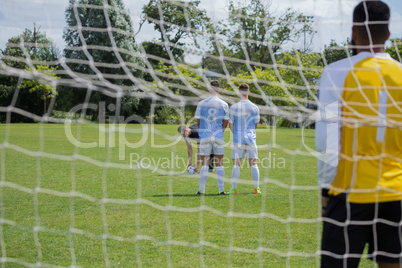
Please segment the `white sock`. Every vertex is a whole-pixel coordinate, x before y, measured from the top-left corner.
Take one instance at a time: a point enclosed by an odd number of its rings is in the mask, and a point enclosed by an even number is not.
[[[259,188],[259,169],[257,164],[256,164],[252,166],[251,167],[251,173],[254,183],[255,188]]]
[[[199,192],[201,192],[201,193],[205,191],[206,183],[208,177],[209,167],[210,166],[204,165],[201,168],[200,172],[199,183]]]
[[[236,165],[233,165],[232,174],[232,187],[233,189],[237,188],[237,184],[240,176],[240,166]]]
[[[224,191],[224,181],[225,171],[223,166],[217,166],[216,169],[216,174],[217,178],[218,186],[219,191],[222,192]]]

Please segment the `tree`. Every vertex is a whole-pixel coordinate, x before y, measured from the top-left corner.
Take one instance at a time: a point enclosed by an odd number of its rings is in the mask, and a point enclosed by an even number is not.
[[[25,93],[17,100],[16,107],[17,107],[36,115],[41,116],[45,115],[46,113],[51,114],[51,111],[48,111],[50,99],[55,98],[57,94],[57,90],[53,86],[48,83],[37,80],[25,80],[21,83],[20,90],[20,94]],[[35,71],[39,73],[38,78],[49,81],[54,78],[56,79],[60,78],[54,73],[57,68],[53,67],[38,65]],[[34,120],[21,118],[20,121],[30,122]],[[34,70],[30,68],[25,69],[30,72],[34,72]]]
[[[352,50],[347,46],[351,44],[349,40],[349,38],[346,44],[344,43],[340,45],[337,44],[335,40],[331,40],[329,46],[326,46],[323,52],[323,55],[325,59],[326,64],[330,64],[331,63],[348,57],[348,54],[352,56]]]
[[[279,53],[284,45],[290,42],[298,42],[303,36],[305,46],[302,52],[307,52],[313,35],[315,32],[312,27],[313,17],[304,15],[291,9],[287,9],[283,15],[276,17],[270,12],[271,1],[261,0],[252,0],[246,4],[232,1],[229,2],[229,17],[227,22],[221,21],[208,29],[213,34],[217,34],[228,37],[227,41],[214,39],[210,41],[214,48],[211,54],[216,55],[220,50],[224,56],[236,58],[244,60],[250,60],[253,66],[259,63],[269,64],[273,62],[272,56]],[[232,61],[226,60],[225,63],[232,67],[234,73],[247,70],[247,65],[238,61]]]
[[[303,107],[310,107],[309,103],[314,100],[314,96],[317,92],[316,84],[321,75],[323,67],[320,53],[302,53],[298,51],[293,51],[289,52],[285,52],[277,56],[277,69],[256,67],[254,70],[254,76],[249,73],[238,74],[234,82],[238,84],[245,80],[249,80],[250,91],[258,95],[258,98],[250,96],[250,100],[257,104],[266,105],[268,98],[277,106],[283,106],[283,110],[290,117],[297,115],[294,111]],[[287,120],[283,120],[282,125],[291,125],[291,121]],[[260,81],[257,88],[255,81]],[[267,120],[272,123],[274,120]],[[299,106],[296,110],[295,106]],[[268,116],[272,117],[272,113]]]
[[[177,66],[173,66],[160,61],[158,65],[155,69],[155,74],[159,77],[160,81],[154,81],[148,85],[150,91],[151,91],[161,99],[164,100],[165,105],[160,105],[156,107],[154,117],[153,119],[155,123],[167,123],[170,121],[180,123],[181,119],[176,110],[184,103],[190,103],[190,105],[186,105],[184,111],[185,121],[193,118],[196,106],[193,104],[198,102],[198,98],[197,98],[202,91],[207,92],[206,83],[210,83],[202,76],[202,73],[188,65],[184,64],[178,64]],[[181,101],[186,98],[185,102]]]
[[[51,98],[55,98],[57,94],[57,89],[50,84],[50,80],[59,78],[55,73],[56,67],[37,65],[34,70],[30,68],[26,68],[26,72],[34,72],[33,76],[34,79],[22,81],[17,91],[17,85],[7,88],[2,85],[1,89],[3,95],[0,98],[0,106],[7,106],[11,104],[11,100],[15,94],[18,94],[14,106],[33,115],[42,116],[46,114],[52,114],[49,105]],[[34,122],[33,118],[18,114],[13,114],[11,117],[11,122]],[[4,122],[6,118],[4,113],[0,117],[0,121]]]
[[[199,0],[191,0],[187,2],[183,1],[155,0],[151,0],[143,8],[143,12],[144,18],[142,24],[146,21],[154,25],[154,30],[160,32],[160,37],[155,42],[144,42],[143,45],[147,53],[153,55],[163,58],[170,59],[168,51],[170,51],[174,58],[170,60],[183,61],[184,47],[186,46],[185,42],[190,40],[197,46],[197,37],[200,35],[195,32],[208,26],[210,22],[205,10],[198,9],[200,2]],[[159,64],[159,60],[151,60],[151,61],[155,66]],[[167,42],[167,46],[162,45]]]
[[[8,76],[0,75],[0,106],[3,107],[9,106],[11,103],[12,96],[17,84],[17,78],[10,76]],[[0,122],[5,122],[6,118],[4,113],[0,113]],[[0,68],[1,73],[3,71],[1,67]]]
[[[27,67],[27,63],[28,59],[34,61],[34,65],[39,61],[41,65],[47,62],[58,61],[59,50],[54,46],[52,41],[46,37],[46,34],[39,31],[35,27],[33,33],[30,29],[25,29],[22,34],[15,37],[10,38],[7,43],[5,49],[1,51],[1,57],[3,62],[8,66],[20,69],[24,69]]]
[[[25,28],[22,34],[9,39],[4,50],[1,50],[1,60],[4,64],[1,70],[3,74],[8,74],[8,68],[20,69],[22,71],[32,71],[32,66],[40,72],[47,68],[53,72],[56,70],[59,51],[53,44],[51,40],[47,38],[45,33],[38,31],[35,26],[34,31]],[[22,82],[19,93],[16,100],[16,106],[37,115],[43,115],[43,100],[34,96],[36,93],[30,92],[21,88],[27,82]],[[9,106],[18,84],[18,77],[12,75],[0,75],[0,106]],[[29,118],[19,115],[14,114],[11,118],[11,122],[22,122],[33,121]],[[0,122],[5,122],[5,114],[0,114]],[[38,104],[41,108],[39,111],[35,108]],[[32,64],[29,69],[27,65],[28,61]],[[48,65],[56,65],[56,67],[51,67]]]
[[[63,35],[67,47],[64,51],[67,65],[80,76],[91,80],[100,90],[104,90],[114,94],[122,90],[125,96],[121,100],[122,110],[125,110],[126,103],[130,108],[134,103],[134,107],[138,106],[139,100],[133,97],[129,97],[132,92],[140,91],[138,82],[143,78],[143,73],[141,69],[144,67],[144,62],[135,43],[133,28],[129,13],[125,10],[123,0],[69,0],[70,5],[65,12],[67,27]],[[104,101],[108,103],[115,102],[113,98],[106,96],[100,92],[96,92],[91,95],[91,102],[95,102]],[[74,96],[81,101],[86,93],[83,89],[80,94]],[[96,111],[92,119],[97,119]]]
[[[395,39],[391,39],[391,46],[386,48],[385,51],[391,55],[391,57],[400,62],[402,62],[402,40],[401,38],[397,38]]]
[[[201,73],[197,73],[195,69],[189,66],[184,64],[180,64],[175,67],[167,64],[160,61],[157,68],[155,70],[161,77],[161,79],[166,86],[164,87],[170,89],[171,93],[182,96],[196,96],[188,88],[193,88],[199,90],[206,90],[204,81],[202,79]],[[183,81],[183,77],[186,82],[185,84]],[[174,87],[171,85],[177,85]],[[153,83],[156,84],[156,82]]]
[[[279,106],[295,106],[296,104],[295,100],[299,102],[306,97],[306,92],[310,101],[314,98],[307,90],[308,86],[313,94],[317,92],[315,85],[321,76],[322,68],[321,55],[317,53],[303,53],[296,51],[292,51],[290,52],[285,52],[278,56],[277,62],[278,66],[277,69],[256,67],[253,73],[258,81],[267,81],[264,83],[259,83],[259,86],[266,95],[272,97],[273,103]],[[255,81],[250,73],[236,75],[236,77],[241,79],[248,79],[252,82]],[[249,97],[252,101],[258,104],[265,104],[267,100],[261,97],[257,98]],[[253,83],[250,83],[250,91],[259,95],[263,95]]]

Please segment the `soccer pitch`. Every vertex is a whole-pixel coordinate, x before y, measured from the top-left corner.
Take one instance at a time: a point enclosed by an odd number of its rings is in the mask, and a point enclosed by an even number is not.
[[[198,266],[215,267],[239,266],[246,267],[262,266],[267,267],[313,267],[318,265],[321,229],[319,197],[316,175],[316,158],[308,155],[302,143],[302,131],[298,129],[272,129],[260,126],[257,131],[257,144],[273,147],[259,150],[262,195],[253,195],[253,184],[247,162],[242,167],[237,196],[218,196],[216,177],[211,172],[207,182],[206,196],[197,196],[198,186],[198,175],[186,175],[182,160],[187,160],[186,144],[182,141],[164,148],[155,148],[173,142],[167,138],[177,136],[177,125],[147,125],[152,131],[141,133],[141,125],[127,125],[124,138],[132,144],[146,137],[144,145],[138,148],[126,147],[122,158],[119,133],[103,135],[97,124],[79,125],[69,125],[74,138],[86,144],[97,144],[92,148],[78,148],[67,139],[65,124],[4,124],[0,127],[1,153],[1,177],[0,200],[1,216],[0,235],[2,262],[33,266],[39,263],[45,266],[126,267],[140,266],[149,267],[194,267]],[[225,190],[230,191],[231,161],[225,161]],[[305,130],[303,136],[307,145],[314,149],[314,130]],[[225,132],[225,139],[230,145],[231,137],[228,128]],[[225,158],[230,159],[230,146],[226,150]],[[149,167],[149,163],[157,164],[158,170]],[[169,168],[169,160],[177,162]],[[100,146],[105,138],[105,148]],[[136,168],[139,162],[144,168]]]

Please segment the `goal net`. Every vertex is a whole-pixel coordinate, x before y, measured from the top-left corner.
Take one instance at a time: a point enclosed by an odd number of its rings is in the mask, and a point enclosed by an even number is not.
[[[351,56],[346,37],[350,35],[335,17],[324,20],[314,16],[321,2],[317,1],[305,12],[274,1],[263,0],[219,2],[158,0],[142,1],[68,0],[61,7],[64,17],[61,21],[52,12],[57,7],[49,1],[34,2],[33,20],[39,21],[45,15],[47,23],[11,36],[1,53],[0,68],[0,242],[2,266],[12,263],[28,267],[90,266],[170,266],[319,266],[322,223],[314,137],[314,131],[318,101],[318,82],[324,67],[330,62]],[[181,125],[190,126],[196,123],[195,112],[198,103],[209,96],[207,89],[213,79],[221,83],[220,98],[231,105],[239,101],[238,86],[244,82],[250,86],[250,100],[258,106],[261,117],[257,132],[261,194],[255,195],[249,163],[243,158],[237,195],[218,195],[216,172],[209,172],[205,195],[198,197],[199,174],[188,174],[188,147],[176,129]],[[227,128],[225,132],[224,179],[226,193],[231,189],[232,160],[231,155],[232,134]],[[333,9],[339,18],[351,21],[351,7],[349,1],[340,1]],[[196,161],[197,143],[192,143],[193,166]],[[9,6],[19,8],[23,1],[13,0]],[[391,45],[399,56],[397,40]],[[333,33],[339,34],[336,41],[330,39]],[[62,32],[55,27],[61,24],[65,25]],[[332,4],[324,3],[330,10]]]

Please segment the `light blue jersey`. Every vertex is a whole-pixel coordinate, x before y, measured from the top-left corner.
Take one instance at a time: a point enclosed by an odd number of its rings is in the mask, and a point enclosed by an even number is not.
[[[241,100],[235,104],[230,107],[230,116],[229,123],[233,123],[233,143],[248,144],[256,144],[256,137],[255,124],[260,122],[260,117],[259,108],[254,104],[248,100]]]
[[[227,103],[215,96],[212,96],[200,102],[197,106],[195,117],[196,119],[200,119],[199,135],[200,139],[214,138],[223,139],[223,135],[222,120],[229,120],[229,108]]]

